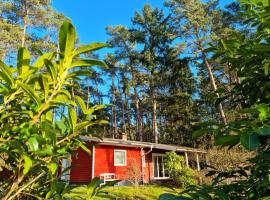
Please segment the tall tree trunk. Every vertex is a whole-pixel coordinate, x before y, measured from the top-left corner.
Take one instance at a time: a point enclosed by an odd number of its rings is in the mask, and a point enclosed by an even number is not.
[[[135,100],[136,116],[136,128],[137,138],[140,140],[138,141],[143,141],[142,126],[142,120],[140,111],[140,107],[138,95],[136,87],[134,87],[134,94]]]
[[[210,82],[214,92],[215,92],[217,96],[218,98],[220,94],[216,93],[217,90],[216,82],[213,74],[212,67],[209,62],[205,53],[203,47],[201,40],[199,36],[198,27],[195,27],[195,35],[198,43],[197,44],[199,49],[202,54],[202,58],[206,66],[210,80]],[[218,104],[218,108],[220,115],[220,116],[224,124],[227,124],[227,121],[223,107],[224,106],[220,103]]]
[[[139,98],[137,88],[135,82],[136,77],[133,69],[132,63],[130,60],[130,64],[132,79],[132,85],[134,92],[134,101],[136,112],[136,136],[139,141],[143,141],[142,128],[142,120],[140,110]]]
[[[157,103],[156,98],[153,90],[152,101],[152,131],[154,139],[154,143],[158,143],[157,128]]]
[[[125,117],[126,112],[125,105],[125,101],[122,101],[121,105],[122,103],[122,126],[123,132],[127,134],[126,122]]]
[[[112,99],[113,103],[112,108],[112,122],[113,132],[113,136],[111,137],[115,138],[116,137],[118,133],[117,122],[116,106],[116,89],[114,83],[114,74],[112,74]]]
[[[23,31],[22,42],[21,46],[24,47],[25,45],[26,36],[26,32],[28,25],[28,13],[27,4],[27,0],[25,0],[24,3],[24,10],[23,25]]]
[[[155,90],[153,80],[153,75],[154,73],[153,72],[151,73],[150,84],[151,99],[152,103],[152,136],[154,140],[154,143],[158,143],[157,126],[157,103],[155,94]]]
[[[214,91],[215,93],[217,90],[217,88],[214,76],[212,70],[211,66],[208,61],[208,60],[204,52],[202,52],[204,62],[207,68],[210,79],[211,84]],[[224,112],[223,106],[220,102],[218,105],[219,112],[222,120],[224,124],[227,124],[227,120]],[[216,93],[217,97],[219,97],[219,95],[220,94]]]

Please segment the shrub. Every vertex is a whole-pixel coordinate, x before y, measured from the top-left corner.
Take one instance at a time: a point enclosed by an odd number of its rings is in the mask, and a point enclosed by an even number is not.
[[[195,171],[190,168],[186,167],[185,164],[184,157],[180,155],[178,155],[174,152],[167,152],[165,158],[165,162],[164,164],[165,168],[173,179],[177,185],[179,185],[184,188],[190,185],[193,185],[197,183],[196,179],[196,175]]]
[[[136,159],[132,158],[130,161],[130,163],[126,171],[126,175],[128,180],[129,181],[136,186],[138,186],[142,179],[142,175],[140,167],[137,164]]]

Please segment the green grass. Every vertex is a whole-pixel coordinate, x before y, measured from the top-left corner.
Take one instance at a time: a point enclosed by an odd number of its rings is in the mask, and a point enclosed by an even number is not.
[[[176,190],[161,186],[153,185],[149,185],[145,186],[137,186],[139,187],[131,186],[116,186],[104,189],[104,191],[108,194],[99,194],[96,198],[95,196],[94,200],[157,200],[160,195],[164,193],[168,193],[177,194],[179,191],[179,189]]]

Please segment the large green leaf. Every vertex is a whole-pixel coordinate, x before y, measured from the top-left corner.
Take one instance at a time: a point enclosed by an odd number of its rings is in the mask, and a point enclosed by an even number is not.
[[[265,118],[269,117],[269,107],[265,104],[260,104],[256,106],[256,108],[259,112],[259,119],[262,120],[267,119]]]
[[[76,110],[73,108],[69,107],[68,109],[69,117],[73,131],[75,129],[77,122],[77,117]]]
[[[59,40],[60,54],[61,52],[60,57],[63,57],[63,55],[66,57],[71,56],[71,55],[73,51],[76,38],[76,34],[74,26],[72,25],[70,21],[65,21],[62,25],[60,29],[59,36]]]
[[[23,155],[24,161],[24,165],[23,174],[27,174],[30,169],[31,168],[33,163],[31,158],[29,156],[25,155]]]
[[[77,132],[81,131],[81,130],[86,128],[90,126],[97,125],[107,124],[108,122],[105,120],[98,120],[94,122],[90,121],[85,121],[77,124],[75,130]]]
[[[249,150],[253,150],[257,149],[260,145],[260,144],[257,134],[254,133],[250,134],[246,133],[242,133],[241,136],[240,140],[242,145],[247,149]]]
[[[29,147],[30,151],[37,151],[39,148],[39,144],[36,138],[34,137],[30,137],[32,138],[29,138],[27,142],[27,146]]]
[[[46,59],[44,59],[44,62],[47,69],[51,77],[51,80],[52,78],[54,84],[56,84],[57,80],[57,70],[55,66],[50,60]]]
[[[86,60],[76,60],[71,63],[71,68],[78,67],[84,67],[99,66],[106,68],[107,68],[107,66],[105,62],[99,60],[93,59],[86,59],[88,60],[84,59]]]
[[[77,70],[79,71],[72,72],[66,76],[68,77],[66,78],[70,78],[73,79],[80,76],[84,76],[91,77],[93,74],[93,72],[89,70]]]
[[[39,78],[39,84],[44,93],[45,100],[45,102],[49,93],[49,89],[48,80],[46,77],[42,76]]]
[[[81,97],[77,96],[75,98],[77,102],[80,106],[81,109],[84,114],[86,114],[87,110],[87,108],[84,101]]]
[[[34,62],[33,67],[38,68],[38,69],[42,67],[44,64],[44,60],[46,59],[51,61],[55,56],[57,54],[54,52],[47,52],[49,53],[45,53],[41,56]]]
[[[219,135],[215,137],[215,143],[216,145],[227,146],[233,146],[239,143],[240,139],[240,136],[238,135]]]
[[[99,104],[101,105],[97,105],[90,107],[92,108],[89,108],[85,114],[90,115],[96,111],[107,107],[107,105],[103,104]]]
[[[258,129],[259,136],[260,135],[269,136],[270,134],[270,125],[266,125]]]
[[[83,151],[84,151],[90,155],[91,157],[91,152],[89,148],[90,147],[85,146],[83,143],[79,143],[81,144],[79,145]]]
[[[39,97],[31,87],[25,84],[18,81],[17,83],[25,92],[32,100],[36,102],[39,107],[41,104],[41,99]]]
[[[214,131],[213,129],[209,128],[203,128],[205,129],[200,129],[193,132],[192,135],[193,138],[196,139],[208,133],[210,133]]]
[[[73,56],[75,56],[79,55],[83,53],[87,53],[93,51],[106,47],[110,46],[109,44],[103,43],[94,43],[86,45],[85,45],[78,47],[75,51],[74,49]]]
[[[61,134],[64,134],[66,132],[67,128],[64,122],[65,121],[57,121],[56,124],[57,128],[61,131]]]
[[[1,70],[0,75],[5,82],[11,87],[13,85],[14,81],[13,77],[12,76],[11,70],[9,70],[8,66],[6,66],[0,59],[0,68]]]
[[[160,195],[160,196],[158,200],[188,200],[186,199],[190,200],[190,198],[184,197],[180,197],[172,194],[167,193]]]
[[[100,179],[98,177],[94,177],[96,178],[92,179],[90,183],[87,187],[87,196],[90,197],[89,199],[92,199],[90,198],[96,195],[97,189],[98,188],[100,183]]]
[[[17,65],[18,73],[21,74],[26,72],[27,71],[28,71],[30,63],[30,54],[28,50],[26,48],[22,47],[21,47],[18,52],[17,61]]]
[[[53,163],[49,163],[47,166],[49,170],[50,170],[53,175],[56,173],[58,167],[57,163],[51,162]]]

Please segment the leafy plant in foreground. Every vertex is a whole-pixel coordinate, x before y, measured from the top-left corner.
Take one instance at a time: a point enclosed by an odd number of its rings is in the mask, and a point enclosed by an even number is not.
[[[209,123],[202,124],[203,131],[198,131],[194,133],[194,137],[199,137],[207,132],[214,133],[215,144],[221,146],[230,148],[239,144],[246,149],[255,153],[255,156],[238,168],[224,172],[214,171],[210,171],[208,175],[215,175],[215,178],[210,186],[192,186],[177,196],[166,194],[162,195],[159,199],[205,199],[209,200],[216,199],[255,199],[269,199],[270,193],[270,136],[270,118],[269,95],[269,44],[270,40],[269,27],[269,14],[270,2],[267,0],[242,0],[242,13],[247,25],[253,27],[254,32],[249,35],[231,35],[230,40],[221,40],[219,45],[211,48],[215,56],[219,57],[225,62],[229,63],[231,72],[235,72],[239,78],[239,83],[229,92],[222,92],[223,100],[232,96],[235,104],[231,105],[234,110],[236,106],[240,106],[239,116],[234,120],[225,125]],[[229,179],[229,183],[224,182]]]
[[[82,76],[88,76],[87,70],[81,70],[86,67],[97,66],[107,67],[105,63],[99,60],[93,59],[81,59],[79,55],[89,52],[108,46],[106,44],[100,43],[95,43],[75,48],[76,33],[75,29],[71,23],[66,20],[61,27],[59,34],[59,52],[50,52],[42,54],[39,58],[32,62],[27,48],[19,48],[17,59],[17,67],[7,66],[4,62],[0,61],[0,145],[1,157],[5,164],[10,167],[8,177],[0,183],[3,192],[0,195],[1,199],[5,200],[18,199],[30,199],[34,197],[40,199],[55,199],[52,195],[57,181],[59,161],[66,157],[79,147],[89,152],[80,140],[79,134],[91,134],[91,128],[86,132],[86,128],[95,125],[106,123],[106,121],[95,119],[94,112],[105,107],[104,105],[96,105],[88,109],[81,97],[75,95],[73,91],[69,89],[73,87],[76,80]],[[85,116],[78,119],[76,110],[80,108]]]

